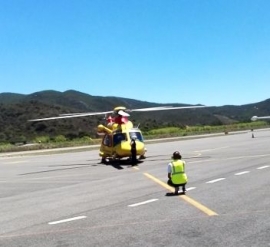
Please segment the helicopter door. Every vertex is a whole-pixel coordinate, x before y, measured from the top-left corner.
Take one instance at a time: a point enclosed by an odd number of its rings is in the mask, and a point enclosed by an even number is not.
[[[124,141],[127,141],[127,137],[125,133],[117,133],[113,135],[113,146],[116,146],[120,144]]]
[[[113,136],[109,135],[106,134],[103,139],[102,144],[102,148],[101,146],[102,151],[105,155],[106,156],[111,156],[112,154],[112,137]]]

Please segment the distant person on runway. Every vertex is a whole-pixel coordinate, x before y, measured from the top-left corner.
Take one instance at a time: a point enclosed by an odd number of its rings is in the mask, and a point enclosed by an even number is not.
[[[137,153],[136,144],[136,140],[137,139],[133,138],[131,140],[130,146],[131,144],[131,158],[132,166],[138,165],[137,164]]]

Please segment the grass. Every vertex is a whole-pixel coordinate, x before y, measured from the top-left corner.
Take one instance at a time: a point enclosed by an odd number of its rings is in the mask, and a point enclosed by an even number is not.
[[[171,127],[165,128],[154,129],[143,133],[145,140],[158,139],[163,138],[178,137],[198,135],[207,134],[219,133],[223,133],[228,134],[233,131],[248,130],[253,130],[265,128],[269,128],[270,126],[268,122],[262,121],[255,121],[257,122],[245,123],[241,123],[228,125],[214,126],[188,126],[184,128]],[[47,137],[41,137],[36,139],[32,144],[24,145],[0,144],[0,153],[7,152],[29,151],[34,150],[39,150],[60,148],[69,147],[75,147],[99,145],[101,142],[101,138],[97,139],[92,139],[88,137],[84,137],[70,141],[61,136],[52,140]]]

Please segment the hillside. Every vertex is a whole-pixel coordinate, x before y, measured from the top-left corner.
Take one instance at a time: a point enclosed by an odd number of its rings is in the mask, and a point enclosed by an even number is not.
[[[109,111],[118,106],[125,106],[131,109],[166,105],[124,98],[92,96],[87,94],[71,90],[65,92],[51,91],[42,91],[27,95],[7,93],[0,93],[0,142],[7,142],[28,141],[33,139],[38,136],[47,135],[54,137],[58,135],[64,135],[70,139],[87,135],[92,137],[96,137],[96,126],[104,121],[102,116],[95,116],[79,118],[55,120],[42,122],[28,122],[29,119],[56,116],[63,113],[82,112],[90,112]],[[221,125],[240,121],[245,122],[250,121],[250,117],[254,115],[270,115],[270,99],[257,103],[239,106],[227,106],[196,109],[141,113],[132,113],[131,120],[135,124],[140,124],[140,128],[144,131],[153,128],[172,126],[201,125]],[[178,106],[182,106],[186,104],[174,104],[169,105]]]

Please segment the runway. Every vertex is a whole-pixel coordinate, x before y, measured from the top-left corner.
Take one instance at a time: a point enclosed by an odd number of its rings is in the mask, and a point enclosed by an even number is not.
[[[257,246],[262,247],[270,245],[270,130],[254,131],[255,139],[248,131],[241,134],[219,136],[197,139],[147,144],[147,158],[135,168],[124,162],[113,166],[101,164],[96,150],[81,152],[70,151],[69,153],[19,156],[9,157],[0,157],[0,247],[25,247],[34,246],[41,247],[130,246],[179,246],[184,247],[213,246],[240,247]],[[172,154],[178,149],[186,163],[186,170],[189,180],[187,187],[187,195],[171,196],[171,188],[167,186],[167,165]]]

